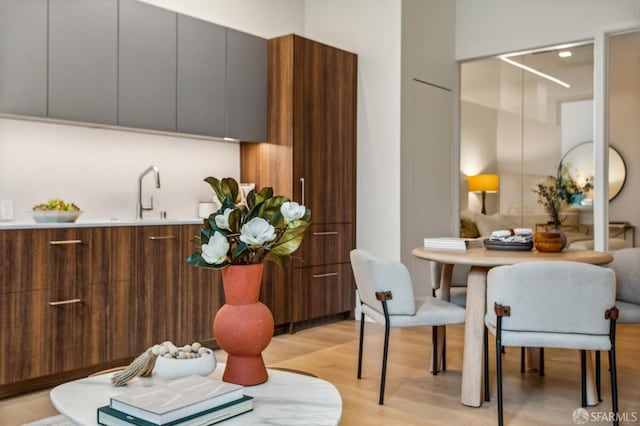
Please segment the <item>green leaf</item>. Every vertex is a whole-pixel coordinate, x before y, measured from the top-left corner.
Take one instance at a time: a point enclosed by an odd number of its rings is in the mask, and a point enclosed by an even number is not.
[[[236,248],[233,253],[232,258],[232,262],[237,259],[241,259],[244,256],[250,252],[250,249],[245,242],[241,242]]]
[[[229,224],[232,232],[235,233],[240,233],[240,229],[242,225],[243,214],[242,210],[238,209],[235,209],[229,216]]]
[[[224,202],[225,196],[222,190],[220,181],[217,178],[209,176],[203,180],[208,183],[211,186],[215,193],[218,199],[221,203]]]
[[[234,204],[238,204],[241,200],[239,194],[239,185],[237,181],[231,177],[227,177],[222,179],[221,186],[222,191],[225,196],[231,200]]]
[[[257,194],[255,198],[255,203],[256,205],[261,203],[267,199],[273,197],[273,191],[271,187],[263,187]]]

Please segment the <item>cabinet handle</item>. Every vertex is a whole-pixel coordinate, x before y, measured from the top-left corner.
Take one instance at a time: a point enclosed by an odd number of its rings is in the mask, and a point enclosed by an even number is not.
[[[175,236],[171,235],[168,235],[164,236],[150,236],[149,239],[152,240],[162,240],[175,239]]]
[[[338,232],[336,231],[325,231],[323,232],[313,232],[312,235],[315,236],[321,236],[334,235],[338,235]]]
[[[304,178],[300,178],[301,188],[301,204],[304,205],[305,203],[305,180]]]
[[[61,240],[57,241],[55,240],[49,241],[49,244],[52,245],[63,245],[78,244],[82,244],[82,240],[76,239],[78,240]]]
[[[314,274],[313,273],[312,278],[322,278],[334,276],[336,276],[339,274],[336,272],[332,272],[330,273],[318,274]]]
[[[52,302],[48,302],[49,305],[52,306],[57,306],[61,305],[72,304],[81,303],[82,300],[80,299],[70,299],[66,300]]]

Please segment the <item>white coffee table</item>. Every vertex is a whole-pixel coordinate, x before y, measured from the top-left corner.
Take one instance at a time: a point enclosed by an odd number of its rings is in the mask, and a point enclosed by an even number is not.
[[[253,411],[225,421],[224,425],[234,426],[239,425],[338,425],[342,411],[342,399],[336,387],[325,380],[301,374],[269,369],[269,379],[265,384],[245,387],[245,394],[253,397]],[[107,373],[65,383],[54,388],[49,395],[53,404],[60,413],[75,423],[85,426],[97,424],[97,408],[109,404],[110,397],[140,387],[148,386],[164,379],[154,376],[147,378],[135,378],[125,387],[114,387],[109,383],[113,373]],[[219,364],[211,377],[221,378],[224,368],[224,364]]]

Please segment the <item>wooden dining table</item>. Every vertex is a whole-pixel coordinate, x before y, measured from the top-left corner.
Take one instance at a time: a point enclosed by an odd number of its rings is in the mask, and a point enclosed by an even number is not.
[[[483,351],[484,316],[486,309],[486,280],[488,270],[494,267],[532,261],[573,261],[599,265],[611,262],[613,258],[609,253],[586,250],[575,250],[565,249],[559,252],[552,253],[533,250],[527,251],[490,250],[483,248],[475,248],[464,250],[434,250],[421,247],[411,250],[414,257],[442,264],[441,287],[441,298],[449,300],[452,273],[454,265],[458,264],[471,266],[467,279],[467,291],[462,373],[461,401],[465,406],[478,407],[482,404]],[[589,382],[587,388],[587,403],[592,406],[598,403],[593,379],[593,361],[588,357]]]

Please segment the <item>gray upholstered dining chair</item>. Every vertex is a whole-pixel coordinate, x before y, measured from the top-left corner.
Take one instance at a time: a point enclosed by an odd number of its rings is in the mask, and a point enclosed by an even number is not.
[[[465,317],[465,309],[435,297],[414,297],[413,287],[410,275],[405,265],[396,261],[379,259],[363,249],[354,249],[350,254],[352,267],[361,305],[361,311],[357,378],[361,379],[365,320],[365,315],[385,327],[382,366],[379,399],[380,406],[384,403],[384,395],[390,327],[432,326],[432,337],[434,345],[437,340],[437,326],[464,323]],[[437,374],[437,357],[434,349],[433,354],[433,374]]]
[[[582,407],[586,406],[586,350],[608,350],[611,370],[612,411],[615,415],[613,424],[617,424],[618,408],[615,348],[615,326],[619,311],[615,306],[615,274],[611,269],[577,262],[553,261],[537,261],[493,268],[487,274],[487,312],[485,316],[485,323],[490,332],[496,336],[496,362],[498,410],[498,424],[503,425],[503,402],[501,348],[505,346],[524,346],[581,349]],[[485,380],[488,380],[488,370],[485,366]]]
[[[616,279],[616,306],[619,311],[619,317],[616,323],[625,324],[640,324],[640,248],[624,248],[626,249],[615,250],[611,252],[613,259],[607,266],[615,271]],[[598,398],[601,401],[600,386],[600,353],[596,352],[596,375]]]

